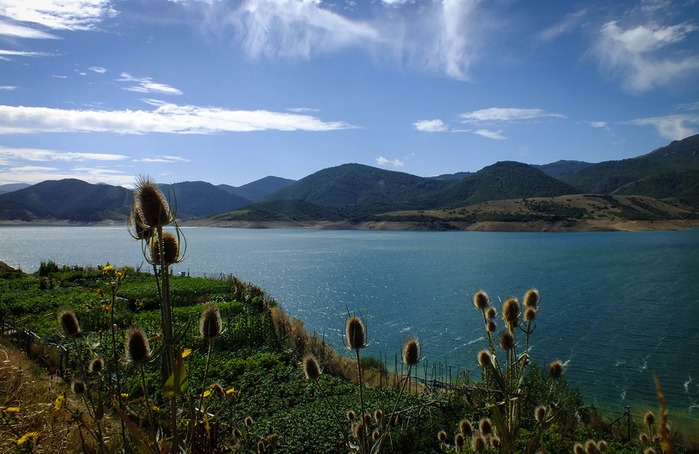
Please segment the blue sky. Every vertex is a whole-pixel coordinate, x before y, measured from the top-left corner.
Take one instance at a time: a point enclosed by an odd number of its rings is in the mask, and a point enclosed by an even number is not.
[[[130,186],[138,174],[146,174],[163,183],[201,180],[238,186],[269,175],[298,179],[324,168],[354,162],[425,176],[476,170],[504,159],[539,165],[564,159],[596,162],[634,157],[699,132],[699,10],[698,1],[352,0],[0,0],[0,184],[75,177],[88,181]]]

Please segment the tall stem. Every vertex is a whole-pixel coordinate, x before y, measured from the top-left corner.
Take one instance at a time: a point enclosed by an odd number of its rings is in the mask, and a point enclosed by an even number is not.
[[[148,396],[148,392],[146,384],[145,373],[144,369],[143,364],[139,364],[139,369],[142,381],[142,386],[145,403],[147,410],[148,417],[151,424],[155,424],[155,420],[154,420],[152,412],[152,408]]]
[[[362,370],[361,366],[359,348],[355,349],[357,359],[358,375],[359,386],[360,394],[361,418],[364,419],[365,410],[365,406],[363,393],[362,374]],[[360,437],[360,441],[364,452],[368,451],[366,448],[368,441],[368,434],[367,427],[363,426],[364,435]]]

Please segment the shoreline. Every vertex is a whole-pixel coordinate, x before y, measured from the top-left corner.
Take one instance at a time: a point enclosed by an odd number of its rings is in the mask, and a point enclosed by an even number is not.
[[[208,219],[179,221],[181,227],[198,227],[256,229],[283,229],[288,228],[318,230],[355,230],[378,231],[466,231],[493,232],[549,232],[556,233],[579,232],[626,232],[649,231],[676,231],[699,227],[699,219],[688,220],[680,219],[654,221],[634,220],[603,221],[599,220],[589,221],[570,220],[553,222],[543,221],[517,222],[489,221],[472,223],[460,221],[438,220],[414,221],[366,221],[358,222],[336,221],[223,221]],[[45,227],[126,226],[126,222],[118,220],[110,220],[93,223],[74,222],[65,220],[19,221],[0,221],[0,227]]]

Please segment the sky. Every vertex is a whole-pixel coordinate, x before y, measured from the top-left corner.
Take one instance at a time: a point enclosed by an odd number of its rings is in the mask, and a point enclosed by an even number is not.
[[[93,183],[132,186],[137,175],[148,175],[159,182],[202,181],[240,186],[270,175],[297,180],[327,167],[356,163],[424,176],[477,170],[502,160],[541,165],[563,159],[597,162],[635,157],[699,132],[699,0],[569,0],[0,0],[0,184],[76,178]]]

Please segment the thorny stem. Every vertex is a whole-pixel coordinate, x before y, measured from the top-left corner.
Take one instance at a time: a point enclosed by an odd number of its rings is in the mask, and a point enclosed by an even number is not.
[[[147,413],[149,418],[150,424],[155,424],[155,421],[153,417],[152,410],[148,396],[148,392],[146,384],[145,373],[144,369],[143,364],[139,364],[139,369],[142,381],[142,386],[145,403],[147,409]]]
[[[95,422],[97,430],[97,440],[100,446],[104,447],[103,439],[100,422],[97,418],[97,412],[92,399],[88,399],[89,388],[87,381],[87,373],[82,360],[82,352],[76,338],[73,336],[73,343],[78,355],[78,362],[80,365],[81,371],[85,381],[84,385],[85,389],[82,395],[85,404],[89,415]]]
[[[123,407],[121,393],[120,375],[118,369],[118,360],[116,350],[116,327],[114,321],[114,313],[116,301],[116,297],[118,289],[117,286],[112,286],[112,295],[110,311],[110,327],[112,342],[112,351],[113,373],[110,377],[110,384],[113,384],[113,377],[116,377],[116,389],[115,394],[120,407]],[[127,445],[125,422],[120,417],[122,439],[125,446]]]
[[[365,406],[363,393],[362,378],[362,370],[361,366],[359,348],[355,349],[357,359],[358,375],[359,386],[360,394],[361,418],[363,418],[365,413]],[[362,445],[363,451],[366,452],[366,448],[368,437],[368,432],[366,426],[364,426],[364,432],[363,436],[360,441]]]
[[[212,351],[213,339],[208,339],[208,351],[206,364],[202,384],[203,387],[201,392],[199,404],[199,410],[203,415],[204,411],[204,403],[203,399],[207,384],[208,373]]]

